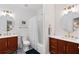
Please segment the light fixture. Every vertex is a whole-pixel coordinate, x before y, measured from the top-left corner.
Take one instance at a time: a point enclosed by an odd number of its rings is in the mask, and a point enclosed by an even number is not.
[[[65,7],[63,11],[63,14],[67,14],[69,12],[77,12],[78,8],[78,6],[76,5],[72,5]]]
[[[67,8],[64,8],[65,11]]]
[[[2,11],[2,15],[5,15],[3,16],[8,15],[10,15],[8,16],[14,17],[14,15],[12,11],[10,10],[0,10]]]
[[[73,9],[75,6],[76,5],[72,5]]]

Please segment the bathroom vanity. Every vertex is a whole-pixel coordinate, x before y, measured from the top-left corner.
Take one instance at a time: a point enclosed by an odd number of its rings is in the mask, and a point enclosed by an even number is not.
[[[50,53],[57,54],[79,54],[79,41],[77,40],[69,39],[59,38],[53,37],[49,37],[49,49]]]
[[[16,36],[3,36],[5,37],[0,37],[0,54],[12,53],[16,51],[18,47],[18,37]]]
[[[54,32],[55,35],[54,36],[50,35],[49,40],[49,52],[55,54],[79,54],[79,36],[76,35],[78,35],[77,32],[78,34],[79,28],[79,14],[78,13],[69,11],[67,14],[62,15],[62,16],[60,20],[60,24],[59,24],[61,27],[60,26],[61,30],[59,35],[59,31],[57,34],[57,28],[55,34]],[[77,34],[73,34],[74,33],[75,33]],[[61,33],[61,31],[62,31],[62,32]],[[50,31],[50,33],[51,33],[51,32]],[[61,36],[61,34],[62,34],[62,35]]]

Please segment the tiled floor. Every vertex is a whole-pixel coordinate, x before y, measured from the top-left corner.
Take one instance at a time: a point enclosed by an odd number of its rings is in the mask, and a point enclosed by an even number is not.
[[[24,50],[20,48],[20,49],[17,50],[17,54],[27,54],[23,51]]]

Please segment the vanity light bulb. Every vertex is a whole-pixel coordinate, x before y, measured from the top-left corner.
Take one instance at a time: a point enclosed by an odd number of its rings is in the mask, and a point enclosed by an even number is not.
[[[64,8],[65,11],[67,8]]]
[[[64,10],[63,13],[63,15],[68,13],[70,11],[68,10]]]
[[[72,8],[74,8],[74,5],[72,5]]]
[[[72,8],[70,5],[67,9],[68,9],[68,10]]]
[[[9,14],[10,16],[14,18],[14,14]]]
[[[72,12],[77,12],[77,8],[72,8],[72,10],[71,8]]]
[[[3,13],[1,14],[5,16],[7,14],[5,12],[1,12]]]

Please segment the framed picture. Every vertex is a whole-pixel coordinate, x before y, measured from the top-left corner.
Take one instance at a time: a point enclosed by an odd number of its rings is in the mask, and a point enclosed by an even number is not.
[[[22,21],[22,24],[25,25],[26,23],[26,21]]]
[[[27,28],[27,24],[25,20],[21,20],[20,23],[19,29],[20,28]]]

